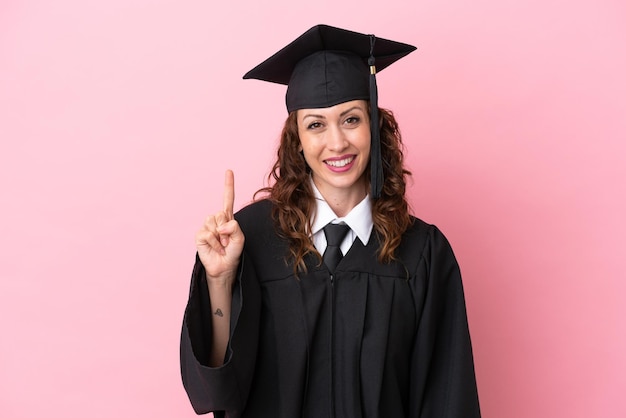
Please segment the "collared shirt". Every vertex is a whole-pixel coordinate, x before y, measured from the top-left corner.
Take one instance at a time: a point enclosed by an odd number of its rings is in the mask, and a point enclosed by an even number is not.
[[[312,236],[313,244],[322,255],[326,249],[327,243],[323,228],[329,223],[343,223],[349,226],[350,230],[340,245],[341,252],[345,255],[348,251],[356,239],[359,238],[363,245],[367,245],[370,238],[373,227],[373,221],[371,213],[371,202],[368,195],[344,217],[338,217],[324,199],[312,180],[311,181],[316,201],[316,208],[314,218],[312,224]]]

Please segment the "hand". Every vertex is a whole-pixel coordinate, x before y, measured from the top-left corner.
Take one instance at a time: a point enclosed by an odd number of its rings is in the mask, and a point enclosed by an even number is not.
[[[243,249],[245,238],[238,223],[233,217],[234,193],[234,173],[230,170],[226,170],[223,200],[223,211],[207,217],[202,228],[196,233],[196,245],[199,257],[206,270],[208,280],[232,285]]]

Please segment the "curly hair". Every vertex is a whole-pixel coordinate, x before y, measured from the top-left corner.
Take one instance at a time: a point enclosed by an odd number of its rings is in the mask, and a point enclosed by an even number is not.
[[[316,206],[313,189],[309,180],[311,171],[300,150],[296,111],[289,114],[282,131],[276,161],[267,179],[271,185],[256,192],[255,196],[267,193],[268,199],[274,203],[272,215],[281,236],[288,240],[290,253],[296,271],[306,271],[304,257],[308,254],[313,254],[321,261],[321,257],[311,241],[311,221]],[[379,237],[378,260],[382,263],[388,263],[395,259],[395,252],[401,242],[402,235],[412,223],[408,203],[405,196],[406,184],[406,177],[412,175],[403,165],[403,146],[399,127],[391,111],[379,107],[381,130],[381,151],[383,163],[384,182],[380,198],[372,201],[372,214],[375,232]],[[365,175],[368,180],[370,176],[369,163]]]

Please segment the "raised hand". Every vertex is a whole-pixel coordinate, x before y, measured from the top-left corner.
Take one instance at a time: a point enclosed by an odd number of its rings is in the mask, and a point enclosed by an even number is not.
[[[245,237],[233,215],[234,195],[234,173],[230,170],[226,170],[223,200],[223,210],[207,217],[202,228],[196,233],[196,245],[198,254],[207,274],[207,279],[222,282],[230,285],[234,279],[243,248]]]

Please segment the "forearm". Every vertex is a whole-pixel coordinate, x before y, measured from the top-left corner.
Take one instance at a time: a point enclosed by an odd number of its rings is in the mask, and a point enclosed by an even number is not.
[[[218,367],[223,364],[230,335],[230,324],[232,291],[232,286],[229,281],[221,282],[216,282],[212,280],[208,280],[209,295],[211,306],[211,315],[213,335],[211,339],[212,343],[211,347],[210,362],[209,366],[214,367]]]

